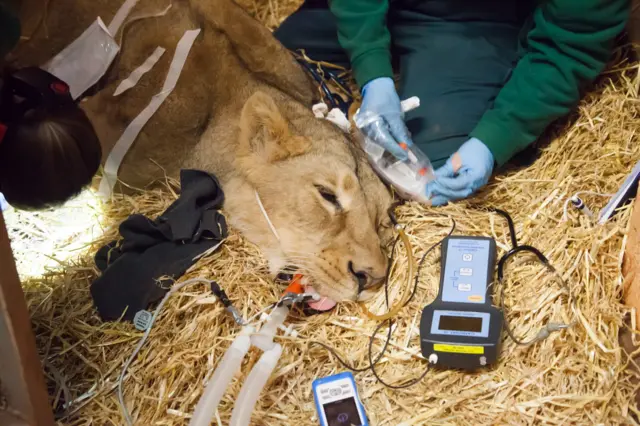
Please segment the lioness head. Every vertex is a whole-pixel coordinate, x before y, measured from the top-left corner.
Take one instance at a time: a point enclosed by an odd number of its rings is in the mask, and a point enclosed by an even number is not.
[[[298,267],[311,281],[317,292],[336,301],[366,300],[383,281],[386,273],[387,259],[382,249],[380,235],[388,231],[390,225],[386,212],[391,203],[391,196],[364,159],[355,153],[347,136],[331,123],[315,118],[310,111],[301,110],[292,105],[278,106],[272,97],[259,91],[248,99],[241,113],[236,169],[245,174],[244,179],[258,195],[239,197],[227,190],[228,202],[236,213],[242,208],[237,204],[241,200],[253,213],[230,218],[247,236],[260,246],[269,262],[272,272],[276,272],[286,265]],[[273,226],[271,230],[266,218],[258,211],[258,196]]]

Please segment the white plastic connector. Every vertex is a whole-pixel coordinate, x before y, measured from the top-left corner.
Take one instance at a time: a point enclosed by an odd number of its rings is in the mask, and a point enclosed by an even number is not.
[[[284,336],[290,336],[294,338],[297,338],[298,334],[296,330],[294,330],[293,325],[290,324],[288,327],[284,327],[282,324],[279,328],[279,329],[284,332]]]
[[[434,353],[433,353],[429,356],[428,361],[431,364],[437,364],[438,360],[438,355]]]
[[[420,101],[419,97],[415,96],[409,98],[402,101],[401,102],[401,107],[403,112],[408,112],[419,107],[420,105]]]
[[[279,306],[272,311],[267,320],[256,334],[252,335],[251,340],[253,345],[264,351],[270,350],[274,345],[273,339],[279,327],[283,324],[285,319],[289,312],[289,308],[285,306]]]
[[[294,338],[298,338],[298,334],[296,330],[294,330],[293,325],[290,324],[290,325],[286,327],[283,325],[279,325],[277,328],[283,332],[285,337],[290,336]],[[267,321],[270,317],[270,315],[266,313],[262,313],[260,319],[262,321]]]
[[[592,212],[584,202],[583,200],[576,195],[575,195],[570,198],[570,200],[574,207],[590,218],[593,218],[593,214]]]

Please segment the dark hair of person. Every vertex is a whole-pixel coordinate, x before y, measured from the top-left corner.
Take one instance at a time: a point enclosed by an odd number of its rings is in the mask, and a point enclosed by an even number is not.
[[[90,183],[100,164],[102,155],[99,140],[91,123],[85,113],[70,97],[68,85],[40,68],[20,69],[3,77],[0,104],[0,190],[11,205],[20,209],[43,209],[63,203],[77,194]]]

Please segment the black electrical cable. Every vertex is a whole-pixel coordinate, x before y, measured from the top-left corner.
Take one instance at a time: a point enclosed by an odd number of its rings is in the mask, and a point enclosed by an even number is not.
[[[527,346],[547,336],[550,331],[556,331],[560,328],[566,327],[563,325],[559,327],[556,325],[554,330],[549,328],[550,324],[539,331],[538,335],[528,341],[516,337],[507,319],[505,304],[505,295],[504,268],[506,263],[510,258],[518,253],[524,252],[533,253],[536,257],[560,282],[566,290],[570,293],[569,289],[566,283],[551,264],[544,254],[534,247],[529,245],[519,245],[516,237],[514,224],[510,215],[505,211],[495,208],[489,208],[488,210],[498,213],[507,220],[510,236],[512,244],[512,248],[499,259],[497,269],[497,280],[501,287],[500,302],[500,308],[503,312],[503,325],[510,338],[518,345]]]
[[[426,375],[430,369],[429,363],[421,375],[411,380],[400,385],[392,385],[385,382],[378,374],[375,369],[376,362],[372,362],[373,357],[372,356],[373,342],[377,334],[384,324],[382,321],[373,332],[369,342],[369,354],[370,368],[375,378],[386,387],[393,389],[401,389],[409,387],[421,381]],[[429,253],[434,250],[437,246],[441,245],[445,239],[452,235],[456,227],[456,221],[452,218],[452,225],[446,236],[428,248],[422,256],[417,269],[413,288],[410,296],[403,306],[405,306],[415,297],[420,276],[420,272]],[[386,351],[392,333],[388,333],[388,338],[380,353],[379,360]],[[389,324],[389,331],[391,331],[391,324]],[[387,290],[387,286],[385,284],[385,290]]]
[[[392,319],[388,319],[380,322],[373,332],[369,339],[368,350],[369,365],[365,367],[357,368],[350,365],[343,360],[337,353],[335,349],[321,342],[313,341],[311,343],[322,347],[331,353],[338,361],[342,366],[354,372],[362,372],[370,370],[376,379],[386,387],[393,389],[401,389],[409,387],[421,381],[426,375],[430,369],[429,363],[421,375],[409,381],[399,385],[393,385],[385,382],[375,369],[375,367],[379,362],[387,351],[392,335],[393,323]],[[452,222],[452,226],[446,236],[428,248],[421,258],[410,297],[403,306],[405,306],[412,300],[416,293],[421,269],[429,253],[442,243],[448,237],[455,231],[456,225],[455,219],[451,218]],[[386,339],[382,348],[378,355],[374,360],[373,353],[373,344],[378,333],[386,323],[388,327]],[[384,285],[386,305],[388,309],[389,303],[388,285],[392,265],[394,260],[395,251],[399,238],[397,236],[392,247]],[[402,202],[396,202],[389,210],[389,216],[394,227],[398,225],[394,210]]]
[[[228,297],[226,293],[220,286],[217,282],[212,280],[210,283],[210,288],[212,293],[218,298],[225,308],[232,306],[232,303]]]
[[[373,364],[378,363],[386,351],[391,339],[392,331],[392,320],[391,319],[383,321],[381,324],[389,323],[389,327],[386,341],[380,354],[372,364],[371,362],[371,358],[369,359],[370,365],[360,368],[351,366],[339,356],[335,349],[322,342],[316,341],[311,341],[310,344],[314,344],[322,347],[331,353],[343,367],[354,372],[364,372],[372,368]],[[384,283],[385,297],[385,302],[387,309],[389,306],[388,282],[395,253],[395,249],[399,240],[399,236],[396,238],[392,247]],[[374,337],[377,332],[370,338],[370,346]]]
[[[386,387],[393,389],[400,389],[409,387],[421,381],[426,375],[430,369],[429,363],[421,375],[409,381],[399,385],[393,385],[386,382],[381,378],[375,368],[386,352],[391,340],[393,324],[392,318],[379,323],[369,339],[368,350],[369,366],[358,368],[352,366],[345,362],[337,353],[335,349],[321,342],[315,341],[310,342],[324,348],[334,356],[342,366],[354,372],[362,372],[370,370],[376,379]],[[495,208],[479,208],[481,209],[497,213],[506,219],[509,230],[509,236],[513,247],[499,259],[497,271],[498,278],[501,288],[500,306],[503,312],[506,312],[504,301],[504,267],[509,258],[521,252],[533,253],[544,266],[557,277],[568,291],[568,287],[562,278],[543,253],[533,246],[518,244],[514,223],[510,215],[506,211]],[[428,255],[447,238],[452,235],[456,227],[456,222],[451,216],[452,225],[448,234],[439,241],[428,248],[422,256],[417,269],[413,288],[410,296],[403,306],[407,305],[415,296],[422,268]],[[506,331],[510,338],[518,345],[528,345],[547,336],[550,332],[566,327],[565,325],[546,327],[540,330],[537,336],[527,342],[516,337],[507,320],[505,314],[503,323]],[[388,327],[387,337],[381,351],[374,361],[373,352],[373,345],[378,332],[386,323]],[[391,270],[399,237],[396,238],[392,247],[384,285],[386,306],[389,306],[388,284]],[[402,202],[392,204],[388,212],[391,221],[394,226],[399,226],[394,211]]]
[[[410,296],[405,303],[404,306],[408,305],[414,297],[416,293],[421,271],[427,256],[432,251],[438,246],[441,245],[444,240],[452,235],[456,228],[456,224],[455,220],[451,217],[452,224],[450,230],[446,236],[442,239],[428,248],[422,256],[419,262],[414,282],[414,286],[412,292]]]
[[[510,237],[513,249],[519,246],[517,239],[514,223],[510,215],[506,211],[496,208],[490,207],[486,210],[498,213],[506,219],[508,225]]]
[[[378,374],[375,369],[375,365],[379,362],[373,362],[372,350],[374,339],[377,333],[386,321],[379,324],[374,331],[369,341],[368,352],[370,365],[370,369],[375,378],[386,387],[393,389],[401,389],[409,387],[421,381],[426,375],[430,369],[429,363],[421,375],[411,380],[400,385],[392,385],[384,381]],[[379,360],[386,351],[391,336],[392,324],[389,325],[389,331],[387,340],[377,360]],[[391,320],[388,320],[391,323]]]

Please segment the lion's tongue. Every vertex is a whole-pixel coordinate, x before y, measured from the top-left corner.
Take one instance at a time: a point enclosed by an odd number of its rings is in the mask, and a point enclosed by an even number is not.
[[[336,305],[335,301],[325,296],[321,296],[321,300],[308,302],[308,306],[318,311],[327,311],[331,309]],[[308,285],[305,288],[305,292],[310,293],[316,293],[312,286]]]

